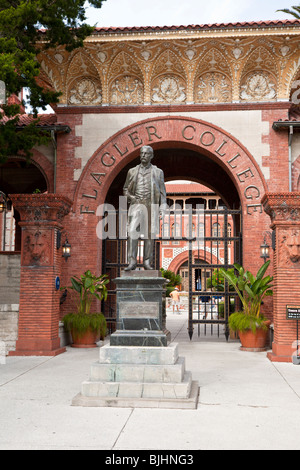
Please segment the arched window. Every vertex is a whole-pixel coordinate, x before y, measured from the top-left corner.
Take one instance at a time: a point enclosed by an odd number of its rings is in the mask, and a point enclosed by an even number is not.
[[[205,236],[204,223],[198,223],[197,232],[197,238],[201,240],[203,240]]]
[[[214,223],[212,226],[212,237],[218,238],[221,237],[221,227],[219,223]]]

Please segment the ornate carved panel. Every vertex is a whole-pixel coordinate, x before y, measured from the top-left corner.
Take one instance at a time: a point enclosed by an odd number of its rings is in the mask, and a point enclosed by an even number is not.
[[[67,88],[68,104],[73,105],[97,105],[101,104],[102,100],[101,84],[96,67],[87,55],[82,52],[78,52],[73,57],[67,71]]]
[[[197,79],[195,83],[195,94],[194,99],[195,103],[207,103],[226,102],[230,102],[232,94],[231,89],[231,82],[225,75],[218,72],[208,72]]]
[[[244,101],[271,101],[276,99],[277,95],[277,68],[274,59],[268,51],[263,47],[258,47],[250,56],[244,68],[240,86],[240,98]]]
[[[244,101],[270,101],[275,99],[277,95],[276,90],[276,85],[275,81],[272,76],[268,73],[264,71],[258,71],[245,76],[241,84],[240,98]]]
[[[144,40],[143,33],[133,39],[134,32],[126,31],[113,38],[111,34],[96,34],[86,41],[84,48],[68,54],[61,46],[54,50],[45,50],[39,56],[42,71],[40,79],[49,86],[62,93],[61,103],[74,106],[89,105],[125,105],[162,104],[210,103],[238,101],[247,102],[261,101],[288,100],[295,91],[300,101],[299,89],[291,88],[299,76],[300,69],[299,48],[299,35],[289,36],[280,29],[276,35],[272,27],[272,35],[265,29],[252,31],[250,28],[246,36],[236,35],[233,31],[231,37],[225,29],[220,33],[220,37],[211,37],[200,30],[194,32],[191,39],[188,30],[179,37],[174,37],[166,31],[165,36],[157,40],[156,33]]]
[[[127,75],[115,80],[112,84],[110,90],[110,95],[109,100],[110,104],[115,105],[127,105],[144,104],[144,93],[143,84],[141,80],[137,78],[132,76]]]
[[[227,61],[221,53],[216,48],[212,48],[203,58],[200,63],[197,70],[194,88],[194,103],[205,103],[228,102],[232,100],[232,84],[230,68]]]
[[[184,103],[186,100],[186,86],[184,82],[180,77],[173,75],[166,75],[156,79],[153,83],[152,90],[152,96],[151,94],[152,103]]]
[[[101,104],[102,100],[101,86],[99,81],[89,77],[85,77],[79,80],[75,80],[70,87],[69,93],[68,104],[73,105],[97,105]]]
[[[152,103],[160,104],[161,103],[185,103],[187,95],[186,94],[187,87],[185,77],[185,73],[184,68],[178,56],[168,49],[159,56],[155,64],[152,75],[151,92],[151,99]]]

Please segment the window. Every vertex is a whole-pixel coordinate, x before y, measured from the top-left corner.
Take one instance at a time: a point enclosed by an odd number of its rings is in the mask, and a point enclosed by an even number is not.
[[[212,237],[221,237],[221,227],[219,223],[214,223],[212,226]]]

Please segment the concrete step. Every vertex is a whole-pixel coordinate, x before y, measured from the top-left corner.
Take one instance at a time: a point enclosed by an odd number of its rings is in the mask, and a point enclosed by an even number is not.
[[[192,380],[192,376],[190,372],[185,372],[182,383],[152,383],[130,382],[95,382],[87,381],[82,383],[81,388],[81,396],[87,397],[126,398],[161,398],[184,399],[189,398],[191,390]]]
[[[180,356],[175,364],[152,365],[136,364],[103,364],[99,362],[92,364],[90,374],[90,381],[119,382],[131,382],[152,383],[156,382],[167,383],[172,383],[170,382],[178,383],[182,382],[185,369],[185,359]]]

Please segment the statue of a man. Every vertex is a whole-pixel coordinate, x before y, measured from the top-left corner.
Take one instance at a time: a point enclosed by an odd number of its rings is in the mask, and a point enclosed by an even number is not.
[[[129,170],[123,190],[123,194],[128,198],[130,206],[128,216],[128,260],[129,264],[125,269],[125,271],[135,270],[137,265],[138,239],[141,238],[144,240],[144,254],[143,261],[144,269],[149,270],[153,269],[150,263],[153,253],[154,240],[159,232],[159,218],[164,206],[166,206],[166,192],[163,171],[150,163],[155,154],[151,146],[142,146],[140,153],[140,164]]]

